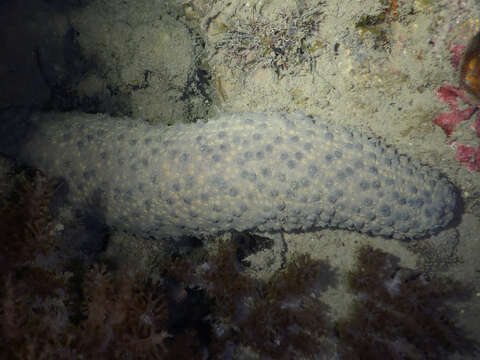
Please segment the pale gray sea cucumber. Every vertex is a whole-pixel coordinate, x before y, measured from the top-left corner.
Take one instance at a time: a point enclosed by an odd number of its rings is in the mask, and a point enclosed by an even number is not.
[[[185,125],[165,126],[151,125],[143,122],[100,115],[46,113],[35,117],[26,142],[17,156],[20,161],[43,170],[51,177],[62,177],[68,182],[70,199],[76,206],[88,206],[95,198],[108,225],[137,234],[156,237],[205,236],[231,230],[271,232],[282,231],[305,231],[326,227],[344,228],[372,234],[405,238],[420,237],[445,226],[452,220],[457,201],[454,187],[436,171],[397,154],[396,150],[358,132],[299,114],[269,113],[251,113],[224,115],[214,120]]]

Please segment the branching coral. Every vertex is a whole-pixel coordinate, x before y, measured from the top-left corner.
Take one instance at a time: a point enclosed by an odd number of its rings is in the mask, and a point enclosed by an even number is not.
[[[410,269],[400,267],[396,258],[380,250],[365,246],[359,249],[356,269],[348,274],[348,287],[359,296],[350,317],[338,322],[336,327],[342,347],[342,354],[344,359],[441,359],[454,352],[473,353],[474,343],[466,337],[454,322],[453,309],[445,302],[468,293],[467,288],[454,281],[440,278],[428,281],[421,274]]]

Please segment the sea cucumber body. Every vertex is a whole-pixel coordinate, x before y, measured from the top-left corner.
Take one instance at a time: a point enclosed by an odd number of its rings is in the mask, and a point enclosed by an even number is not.
[[[204,236],[230,230],[279,231],[305,231],[325,227],[345,228],[373,234],[403,238],[419,237],[447,225],[453,216],[457,198],[453,186],[435,171],[397,154],[395,150],[358,132],[298,114],[268,113],[252,113],[225,115],[207,122],[166,127],[101,115],[47,113],[35,116],[37,130],[29,136],[20,157],[26,163],[42,169],[50,176],[64,178],[68,184],[70,200],[80,206],[97,205],[108,225],[138,234],[157,237]]]

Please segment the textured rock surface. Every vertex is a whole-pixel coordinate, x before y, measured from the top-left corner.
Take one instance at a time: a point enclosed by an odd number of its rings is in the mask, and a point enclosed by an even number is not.
[[[64,177],[69,185],[69,193],[74,204],[89,206],[93,203],[99,205],[108,224],[137,234],[154,236],[207,235],[231,229],[269,231],[303,231],[321,227],[336,227],[400,238],[419,237],[445,225],[452,219],[456,203],[456,195],[452,185],[435,171],[398,155],[395,150],[357,132],[298,114],[246,114],[223,116],[210,122],[168,127],[154,126],[129,119],[117,119],[99,115],[73,114],[52,114],[36,115],[33,119],[39,127],[28,139],[19,159],[43,170],[50,176]]]

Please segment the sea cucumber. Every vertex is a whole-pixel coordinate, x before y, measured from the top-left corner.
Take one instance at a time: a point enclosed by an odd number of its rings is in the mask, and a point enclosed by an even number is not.
[[[69,188],[69,199],[76,207],[89,206],[94,202],[102,212],[102,216],[109,226],[144,236],[162,237],[205,236],[231,230],[268,232],[287,231],[306,231],[326,227],[343,228],[386,237],[405,238],[421,237],[446,226],[453,219],[457,200],[455,188],[439,172],[397,153],[395,149],[365,134],[301,114],[271,113],[250,113],[223,115],[207,122],[169,126],[153,125],[127,118],[115,118],[100,114],[94,115],[74,113],[46,113],[34,115],[30,120],[32,125],[17,156],[20,161],[45,171],[50,177],[63,177]]]

